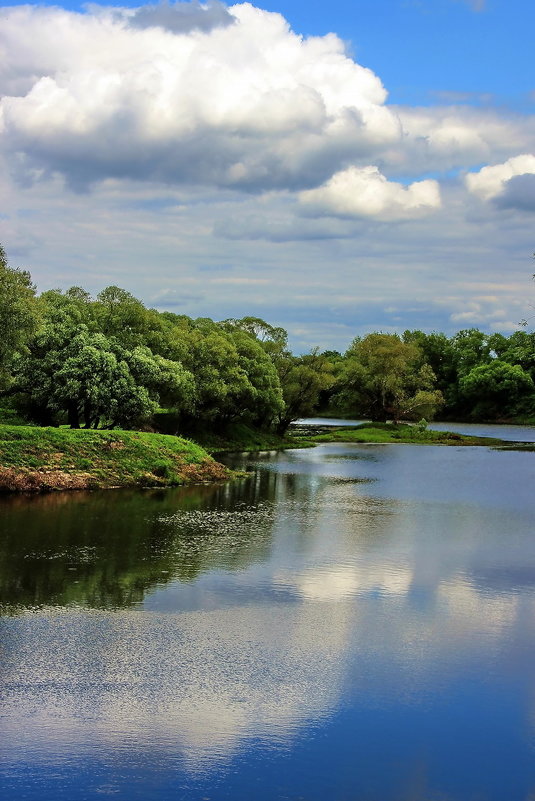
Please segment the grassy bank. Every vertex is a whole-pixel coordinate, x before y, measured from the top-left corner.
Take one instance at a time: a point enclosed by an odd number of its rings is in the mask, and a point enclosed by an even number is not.
[[[200,446],[188,440],[168,435],[116,430],[110,431],[76,430],[14,425],[0,425],[0,491],[37,491],[138,486],[169,486],[229,479],[229,471],[217,462]]]
[[[310,436],[305,436],[306,441],[313,443],[328,442],[393,443],[400,443],[424,445],[429,444],[480,446],[496,446],[505,444],[502,440],[494,438],[465,435],[444,431],[422,430],[415,425],[387,423],[365,423],[361,425],[349,428],[336,428],[332,431],[327,431]]]

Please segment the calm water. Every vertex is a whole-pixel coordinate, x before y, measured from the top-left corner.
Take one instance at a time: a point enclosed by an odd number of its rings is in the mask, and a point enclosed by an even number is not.
[[[2,688],[0,726],[1,798],[75,801],[98,798],[209,801],[533,801],[535,797],[535,552],[534,507],[535,453],[468,448],[324,445],[314,449],[238,459],[252,477],[231,485],[171,491],[84,493],[1,500],[0,602],[2,606]]]

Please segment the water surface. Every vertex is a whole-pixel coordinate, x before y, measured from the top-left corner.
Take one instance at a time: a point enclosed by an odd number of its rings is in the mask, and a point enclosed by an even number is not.
[[[232,485],[167,491],[82,493],[1,499],[0,601],[2,605],[2,682],[0,748],[3,799],[145,799],[306,801],[531,801],[535,796],[534,615],[535,611],[534,454],[476,448],[328,444],[314,449],[235,458],[252,476]]]

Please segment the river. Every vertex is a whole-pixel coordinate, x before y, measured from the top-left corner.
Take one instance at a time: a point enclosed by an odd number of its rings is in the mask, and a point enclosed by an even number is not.
[[[99,798],[194,801],[530,801],[535,797],[535,608],[534,453],[462,447],[326,444],[313,449],[228,458],[251,475],[226,486],[205,486],[165,491],[114,491],[1,498],[0,586],[2,655],[0,731],[0,785],[4,801],[92,801]]]

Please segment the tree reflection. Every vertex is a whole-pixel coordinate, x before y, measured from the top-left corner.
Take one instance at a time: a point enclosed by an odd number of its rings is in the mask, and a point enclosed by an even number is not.
[[[79,606],[102,609],[131,607],[139,604],[151,589],[174,580],[191,581],[207,570],[218,568],[238,570],[269,555],[271,536],[271,515],[265,511],[274,496],[276,476],[265,475],[223,485],[196,486],[171,490],[62,493],[37,496],[16,496],[0,499],[4,533],[0,545],[0,607],[7,614],[48,605],[61,606]]]

